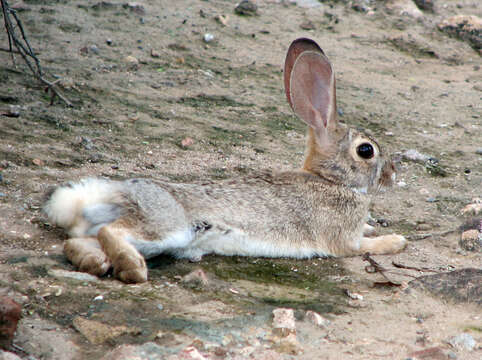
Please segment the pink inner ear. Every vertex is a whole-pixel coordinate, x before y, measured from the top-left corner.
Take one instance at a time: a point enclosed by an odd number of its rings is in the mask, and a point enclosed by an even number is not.
[[[312,51],[322,53],[324,53],[317,43],[310,39],[306,38],[298,38],[292,42],[288,50],[287,55],[285,60],[284,73],[284,79],[285,91],[289,104],[293,109],[293,105],[290,92],[290,88],[291,74],[293,67],[299,55],[306,51]]]
[[[290,95],[295,113],[318,133],[318,135],[322,135],[327,127],[335,125],[335,93],[333,72],[330,63],[322,53],[310,51],[306,51],[297,58],[292,70],[290,84]]]

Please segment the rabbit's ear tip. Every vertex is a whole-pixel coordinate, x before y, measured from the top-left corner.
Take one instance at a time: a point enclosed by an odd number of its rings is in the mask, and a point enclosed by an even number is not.
[[[293,110],[293,102],[291,97],[290,88],[291,74],[295,63],[299,56],[306,51],[312,51],[319,52],[324,55],[323,51],[320,47],[314,40],[307,38],[302,37],[294,40],[291,44],[288,50],[286,57],[284,69],[284,79],[285,91],[287,100]]]

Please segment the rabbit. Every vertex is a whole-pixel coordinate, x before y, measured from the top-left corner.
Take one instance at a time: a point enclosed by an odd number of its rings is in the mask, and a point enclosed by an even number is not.
[[[369,238],[364,236],[364,231],[370,230],[366,223],[371,197],[383,186],[391,185],[395,176],[395,165],[385,155],[376,141],[356,130],[347,127],[337,121],[335,79],[331,63],[317,43],[309,39],[301,38],[293,41],[287,53],[284,70],[284,83],[287,100],[296,115],[309,126],[305,158],[301,169],[284,172],[265,172],[243,179],[197,184],[170,183],[153,179],[133,179],[118,181],[96,178],[90,178],[56,188],[49,196],[44,206],[44,210],[50,222],[65,229],[70,237],[63,248],[67,258],[81,271],[102,277],[112,266],[117,278],[126,283],[146,282],[148,277],[145,260],[164,253],[198,262],[204,254],[212,253],[229,256],[282,257],[300,258],[359,255],[368,252],[374,254],[387,254],[399,252],[406,246],[404,236],[393,234]]]

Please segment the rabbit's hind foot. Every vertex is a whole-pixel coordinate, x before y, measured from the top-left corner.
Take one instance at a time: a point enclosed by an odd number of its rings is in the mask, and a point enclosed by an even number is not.
[[[139,283],[147,281],[147,267],[144,258],[128,240],[132,235],[128,228],[127,228],[115,222],[104,226],[99,230],[98,238],[103,250],[112,263],[114,270],[114,275],[122,281],[126,283]]]
[[[97,276],[102,276],[107,272],[111,265],[110,261],[106,255],[102,250],[97,238],[89,237],[82,238],[78,237],[69,239],[64,245],[64,252],[69,261],[81,271]]]

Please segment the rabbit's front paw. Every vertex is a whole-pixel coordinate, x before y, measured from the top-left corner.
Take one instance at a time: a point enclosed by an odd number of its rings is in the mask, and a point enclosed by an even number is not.
[[[126,283],[141,283],[147,281],[147,267],[144,259],[141,255],[136,252],[122,251],[124,252],[119,253],[115,260],[113,264],[114,270],[114,275],[122,281]]]
[[[405,237],[400,235],[394,234],[386,235],[371,238],[362,238],[360,246],[360,254],[368,252],[372,254],[391,254],[399,252],[405,248],[407,244]]]

